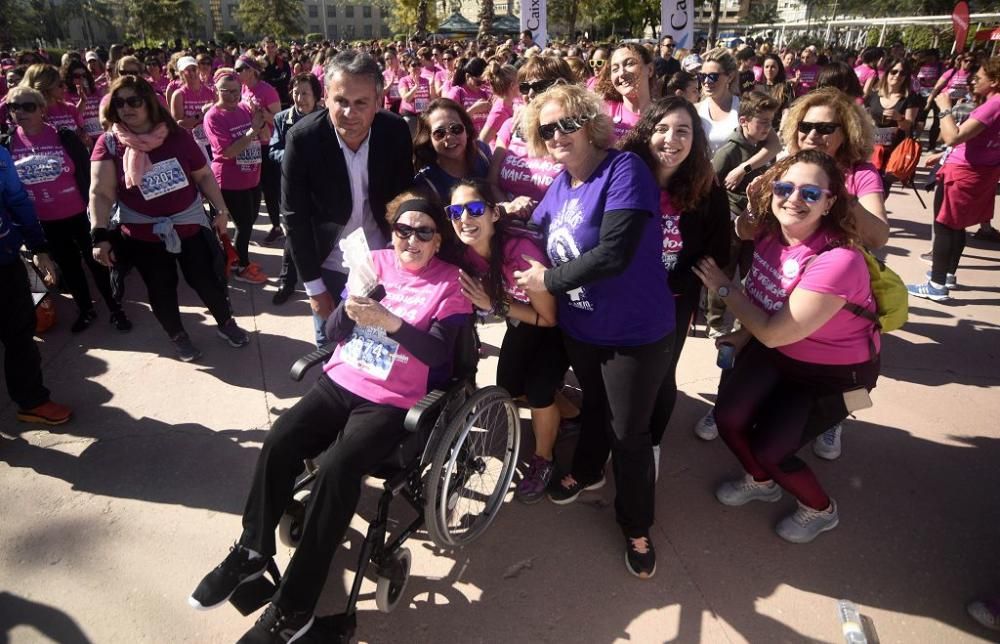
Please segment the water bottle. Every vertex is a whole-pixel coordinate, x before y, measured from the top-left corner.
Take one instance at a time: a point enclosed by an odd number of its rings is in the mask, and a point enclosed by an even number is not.
[[[851,601],[842,599],[838,601],[837,606],[838,615],[841,622],[843,635],[847,644],[867,644],[868,641],[864,631],[860,613],[858,607]]]

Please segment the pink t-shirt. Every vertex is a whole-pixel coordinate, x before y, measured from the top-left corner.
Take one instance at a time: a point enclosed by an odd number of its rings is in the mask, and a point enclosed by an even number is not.
[[[399,101],[400,97],[399,90],[399,82],[401,78],[405,76],[404,70],[400,68],[396,70],[387,69],[383,72],[384,92],[385,99],[384,100],[386,109],[394,102]]]
[[[404,114],[418,114],[423,112],[426,108],[430,101],[430,85],[426,79],[422,76],[418,78],[419,84],[417,88],[416,93],[411,96],[409,101],[403,99],[400,106],[400,112]],[[400,79],[399,86],[401,92],[408,92],[417,82],[411,76],[407,76]]]
[[[244,85],[242,92],[242,101],[251,107],[258,107],[266,112],[270,110],[269,106],[279,104],[278,110],[280,111],[280,98],[275,88],[265,81],[259,81],[252,89]],[[260,133],[260,141],[265,144],[269,142],[274,128],[269,124],[265,124]],[[277,114],[275,110],[272,114]]]
[[[985,102],[973,110],[968,117],[983,124],[985,128],[980,134],[957,146],[948,154],[945,163],[970,166],[980,166],[995,167],[1000,166],[1000,94],[994,94]]]
[[[446,96],[463,106],[467,110],[478,101],[490,99],[490,94],[483,89],[473,90],[463,86],[451,87]],[[481,131],[486,122],[488,112],[480,112],[470,116],[475,127],[476,135]]]
[[[854,68],[854,71],[862,88],[869,79],[877,75],[877,71],[871,67],[865,64],[862,64]]]
[[[683,247],[683,240],[679,226],[681,214],[673,205],[668,192],[664,190],[660,194],[660,201],[661,223],[663,237],[662,260],[667,271],[673,270]]]
[[[799,73],[798,92],[800,96],[810,91],[815,88],[818,78],[820,67],[815,65],[800,65],[798,68]]]
[[[207,85],[202,84],[197,91],[185,85],[183,85],[175,91],[182,97],[184,118],[202,114],[204,106],[215,102],[216,96],[212,88]],[[196,142],[203,146],[209,146],[210,142],[205,132],[203,124],[199,124],[190,130]]]
[[[151,84],[156,92],[161,95],[165,97],[167,88],[170,82],[167,76],[161,74],[159,80],[155,81],[151,78],[147,77],[147,81]]]
[[[493,140],[489,142],[492,148],[495,147],[496,135],[503,123],[513,116],[513,106],[508,107],[505,102],[501,97],[494,97],[493,103],[487,116],[483,130],[490,129],[494,130]]]
[[[541,240],[537,243],[528,237],[526,233],[515,232],[507,233],[503,243],[503,261],[501,267],[505,292],[514,300],[524,303],[530,303],[530,299],[525,291],[517,285],[514,271],[522,271],[531,267],[523,256],[528,256],[547,267],[551,265],[546,253],[540,248]],[[465,257],[469,265],[480,275],[485,274],[489,269],[488,261],[469,247],[466,252]]]
[[[311,70],[311,74],[318,79],[320,84],[321,90],[325,91],[325,71],[322,65],[314,65]],[[322,97],[317,97],[318,99]]]
[[[605,100],[605,110],[612,119],[614,131],[614,142],[618,141],[628,133],[640,119],[640,115],[632,111],[622,102]]]
[[[420,77],[426,79],[429,86],[434,86],[435,82],[438,78],[438,74],[443,72],[438,67],[434,66],[430,67],[421,67],[420,72]]]
[[[170,133],[161,145],[148,153],[153,167],[144,175],[141,185],[126,189],[124,177],[123,160],[126,146],[116,137],[110,133],[99,136],[91,155],[91,161],[113,160],[115,164],[118,181],[117,195],[119,200],[130,208],[151,217],[164,217],[174,215],[187,209],[199,195],[196,184],[190,174],[206,166],[206,161],[203,152],[187,130],[178,127],[174,132]],[[152,232],[152,224],[130,224],[122,226],[125,234],[134,238],[147,241],[160,241]],[[197,234],[201,226],[197,224],[183,224],[176,227],[179,237],[186,238]],[[114,155],[108,150],[107,142],[110,137],[114,142]]]
[[[868,194],[877,193],[883,193],[883,185],[882,180],[875,166],[868,162],[862,162],[855,165],[844,173],[845,179],[845,187],[848,193],[859,198]]]
[[[435,73],[434,80],[434,85],[440,87],[439,95],[446,96],[452,88],[452,72],[442,70]]]
[[[39,219],[43,221],[61,220],[85,212],[87,205],[75,181],[75,165],[61,144],[57,130],[52,126],[43,124],[41,132],[33,136],[28,135],[18,126],[11,135],[10,149],[17,173],[34,205]]]
[[[969,87],[969,72],[965,70],[959,69],[959,70],[950,72],[950,75],[944,87],[952,98],[958,98],[965,95],[968,91]]]
[[[505,122],[498,133],[497,142],[507,150],[499,171],[498,184],[501,190],[513,197],[526,196],[536,200],[540,200],[557,175],[563,170],[563,165],[548,158],[537,158],[529,156],[527,145],[523,139],[515,130],[514,123],[517,118],[513,117]]]
[[[331,379],[345,389],[371,402],[407,409],[417,403],[427,392],[430,368],[381,329],[357,325],[350,337],[339,344],[324,370]],[[455,315],[472,313],[471,303],[461,293],[458,268],[435,257],[428,265],[416,272],[409,272],[399,265],[394,249],[372,251],[372,258],[379,281],[385,287],[386,295],[380,304],[420,331],[428,332],[434,321],[441,321]]]
[[[827,232],[820,230],[802,243],[787,247],[778,235],[764,234],[757,237],[751,269],[746,281],[746,292],[754,303],[770,315],[778,312],[784,307],[794,289],[802,288],[813,292],[834,295],[875,312],[876,307],[870,284],[870,277],[865,259],[859,251],[845,247],[825,250],[830,240]],[[826,323],[808,337],[788,345],[777,347],[778,351],[793,359],[809,363],[837,365],[865,363],[871,358],[870,340],[874,340],[876,351],[880,349],[880,338],[872,322],[842,308]]]
[[[85,133],[94,138],[104,132],[100,122],[100,108],[104,94],[103,90],[97,90],[86,97],[82,115]]]
[[[228,190],[242,190],[256,187],[260,180],[262,156],[259,138],[255,139],[234,159],[225,159],[222,154],[223,150],[236,140],[246,135],[252,124],[252,110],[246,104],[241,103],[231,110],[223,109],[216,105],[209,109],[204,118],[204,128],[212,149],[212,171],[221,188]]]
[[[50,102],[47,107],[45,121],[53,126],[57,129],[69,129],[75,131],[84,127],[83,117],[77,107],[64,101],[59,102]]]

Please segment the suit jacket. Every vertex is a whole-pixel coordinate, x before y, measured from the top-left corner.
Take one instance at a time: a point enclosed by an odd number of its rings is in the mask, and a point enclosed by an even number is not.
[[[322,109],[307,115],[287,131],[282,169],[281,215],[286,226],[294,262],[304,283],[321,277],[321,265],[331,252],[351,214],[352,200],[346,162],[327,109]],[[371,126],[368,163],[369,175],[369,203],[372,214],[385,236],[389,237],[389,225],[385,218],[386,204],[413,184],[412,144],[408,127],[401,117],[383,110],[377,113]]]

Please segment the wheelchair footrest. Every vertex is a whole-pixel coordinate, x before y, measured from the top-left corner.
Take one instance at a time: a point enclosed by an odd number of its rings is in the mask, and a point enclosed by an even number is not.
[[[321,642],[325,644],[350,644],[356,632],[356,613],[331,615],[316,618],[312,627],[301,641],[306,642]]]
[[[280,575],[276,565],[272,559],[268,562],[267,571],[271,578],[264,575],[252,581],[243,584],[236,589],[229,601],[242,615],[248,616],[270,602],[277,589],[277,585],[280,581]]]

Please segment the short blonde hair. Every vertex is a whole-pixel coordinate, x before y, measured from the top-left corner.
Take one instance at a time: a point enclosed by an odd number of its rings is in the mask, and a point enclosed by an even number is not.
[[[725,74],[731,77],[737,73],[738,69],[738,63],[728,49],[724,47],[717,47],[706,52],[702,57],[702,64],[712,62],[719,64]]]
[[[37,104],[43,109],[47,106],[47,102],[43,94],[39,91],[31,87],[23,86],[16,86],[10,89],[6,97],[7,102],[16,102],[18,97],[24,96],[29,98]]]
[[[835,113],[844,133],[844,142],[833,156],[843,168],[849,168],[856,164],[870,159],[873,151],[874,126],[871,118],[864,109],[845,93],[833,87],[824,87],[812,91],[798,98],[791,106],[781,128],[781,136],[785,147],[792,156],[800,150],[798,143],[798,126],[804,119],[809,109],[819,106],[831,108]]]
[[[605,112],[603,103],[597,95],[578,85],[561,84],[553,86],[532,100],[525,108],[521,123],[521,132],[531,155],[537,157],[546,157],[548,153],[545,142],[539,134],[540,110],[549,103],[555,103],[561,106],[567,115],[585,119],[584,129],[592,146],[603,151],[611,146],[613,135],[613,124],[611,119]]]

